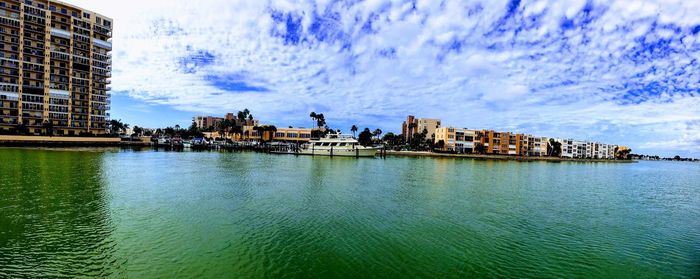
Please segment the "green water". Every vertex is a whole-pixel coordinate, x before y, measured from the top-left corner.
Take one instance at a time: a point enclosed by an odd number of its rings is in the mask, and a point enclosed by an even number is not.
[[[395,278],[516,277],[559,278],[691,278],[700,276],[700,163],[642,162],[635,164],[607,164],[485,161],[464,159],[404,158],[370,159],[303,157],[249,153],[122,151],[49,151],[22,149],[0,149],[0,277],[231,278],[306,278],[310,277]]]

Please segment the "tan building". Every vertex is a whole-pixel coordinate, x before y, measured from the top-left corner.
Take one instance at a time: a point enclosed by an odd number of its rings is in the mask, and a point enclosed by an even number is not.
[[[414,134],[418,133],[422,133],[424,130],[427,131],[426,138],[431,139],[435,134],[435,130],[441,126],[441,122],[440,119],[422,118],[416,118],[412,115],[408,115],[406,120],[402,124],[402,134],[404,135],[404,139],[408,142],[412,138]]]
[[[274,138],[275,141],[292,141],[307,142],[311,139],[311,135],[312,129],[308,128],[278,128]]]
[[[194,118],[193,116],[193,121],[198,128],[203,129],[207,129],[211,128],[214,129],[218,128],[219,122],[223,121],[225,119],[224,118],[209,116],[195,116]]]
[[[227,113],[224,117],[204,116],[197,116],[193,117],[193,121],[198,128],[206,130],[211,128],[212,129],[218,129],[220,122],[224,120],[228,120],[232,122],[237,126],[250,126],[250,129],[255,126],[259,126],[259,119],[247,119],[243,121],[239,120],[237,116],[232,113]]]
[[[54,134],[65,135],[85,133],[104,134],[108,132],[110,101],[111,54],[112,46],[111,42],[113,22],[111,18],[59,1],[35,0],[16,1],[0,0],[0,130],[15,130],[21,126],[26,127],[30,133],[45,133],[50,129]]]
[[[449,152],[466,153],[472,153],[476,152],[475,148],[480,139],[479,136],[480,132],[478,131],[464,128],[442,127],[435,130],[435,142],[440,150]]]
[[[429,139],[434,137],[437,128],[440,128],[441,124],[441,123],[440,119],[420,118],[422,119],[417,119],[417,128],[416,132],[420,133],[424,131],[427,131],[426,137]]]
[[[522,134],[516,134],[509,132],[499,132],[491,130],[482,130],[480,133],[480,143],[483,147],[485,154],[510,155],[528,156],[528,138]]]

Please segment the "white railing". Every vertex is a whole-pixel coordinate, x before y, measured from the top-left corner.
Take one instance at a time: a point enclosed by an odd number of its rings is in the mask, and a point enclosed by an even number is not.
[[[65,30],[55,28],[51,28],[51,35],[53,35],[61,37],[68,39],[71,39],[71,34],[69,31],[65,31]]]
[[[6,99],[12,101],[18,101],[19,99],[19,94],[14,92],[8,92],[0,91],[0,96],[4,96],[5,98]],[[4,99],[2,98],[0,98],[0,99]]]
[[[110,42],[105,41],[98,39],[93,39],[93,43],[98,46],[103,48],[112,49],[112,43]]]

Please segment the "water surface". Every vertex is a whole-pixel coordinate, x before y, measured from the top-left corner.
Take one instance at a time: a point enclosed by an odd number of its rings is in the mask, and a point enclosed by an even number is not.
[[[174,277],[209,278],[234,277],[262,278],[347,277],[423,277],[538,277],[691,278],[700,276],[700,163],[642,162],[637,164],[510,162],[446,158],[411,158],[363,159],[284,156],[250,153],[123,151],[117,150],[75,151],[0,149],[0,277],[78,276],[132,278]]]

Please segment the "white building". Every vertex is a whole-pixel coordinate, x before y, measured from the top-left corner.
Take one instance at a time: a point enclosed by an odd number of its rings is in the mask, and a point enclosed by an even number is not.
[[[545,137],[539,137],[528,135],[527,137],[528,139],[527,144],[528,152],[528,156],[547,156],[548,154],[549,138]]]
[[[586,141],[582,141],[571,139],[554,139],[561,144],[561,157],[572,158],[608,159],[614,159],[614,151],[617,146],[615,145]]]

